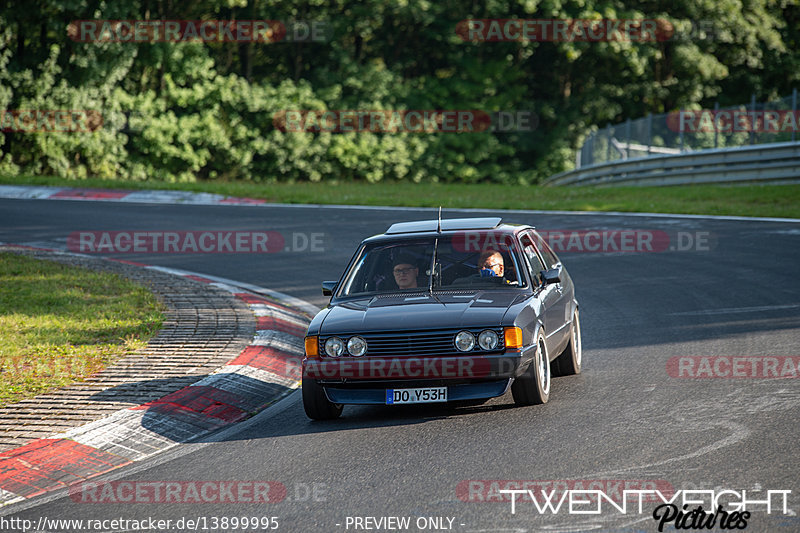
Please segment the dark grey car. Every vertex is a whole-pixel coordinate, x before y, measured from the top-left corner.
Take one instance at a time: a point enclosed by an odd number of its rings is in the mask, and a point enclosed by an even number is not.
[[[302,391],[305,410],[311,419],[330,419],[340,416],[343,404],[401,404],[483,400],[504,394],[510,386],[516,404],[528,405],[548,402],[552,376],[574,374],[581,372],[581,348],[579,314],[572,280],[557,256],[531,226],[502,223],[501,218],[473,218],[396,223],[383,234],[363,240],[339,281],[323,283],[323,293],[331,296],[330,304],[311,321],[305,341]]]

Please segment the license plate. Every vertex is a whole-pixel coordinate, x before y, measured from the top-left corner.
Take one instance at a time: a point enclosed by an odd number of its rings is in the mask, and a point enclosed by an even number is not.
[[[447,387],[431,387],[429,388],[393,389],[386,389],[386,404],[407,404],[422,403],[447,402]]]

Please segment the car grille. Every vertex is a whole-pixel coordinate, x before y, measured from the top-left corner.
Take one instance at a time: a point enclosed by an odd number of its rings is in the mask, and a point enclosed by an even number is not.
[[[504,338],[502,329],[494,327],[485,327],[481,328],[466,328],[446,330],[403,332],[384,332],[356,333],[367,341],[367,356],[382,357],[427,357],[461,355],[468,354],[495,353],[503,351],[504,347]],[[455,349],[454,340],[455,334],[466,329],[476,336],[476,348],[470,352],[462,352]],[[480,332],[490,328],[497,333],[499,338],[499,346],[493,350],[487,351],[477,346],[477,338]],[[319,336],[319,345],[320,353],[324,354],[324,345],[328,338],[335,336],[333,335]],[[344,342],[355,333],[338,335]]]

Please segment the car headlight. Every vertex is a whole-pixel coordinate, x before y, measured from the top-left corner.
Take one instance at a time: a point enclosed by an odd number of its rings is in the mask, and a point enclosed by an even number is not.
[[[455,345],[458,350],[464,352],[470,351],[474,348],[475,344],[475,336],[471,332],[467,331],[462,331],[457,333],[455,337]]]
[[[350,355],[358,357],[364,355],[367,349],[367,345],[366,340],[358,336],[354,336],[349,339],[347,343],[347,350]]]
[[[344,344],[342,340],[337,337],[330,337],[325,343],[325,350],[326,354],[332,357],[337,357],[341,356],[344,350]]]
[[[499,338],[496,332],[491,330],[484,330],[479,334],[478,339],[478,343],[481,348],[485,350],[492,350],[496,348],[498,344]]]

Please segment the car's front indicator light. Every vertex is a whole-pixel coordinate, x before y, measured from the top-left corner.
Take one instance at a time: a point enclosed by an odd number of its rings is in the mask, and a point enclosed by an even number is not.
[[[305,351],[306,357],[311,358],[315,358],[319,357],[318,336],[309,336],[305,338]]]
[[[517,327],[504,327],[504,333],[505,347],[508,349],[515,349],[522,348],[523,344],[522,332],[521,328]]]

